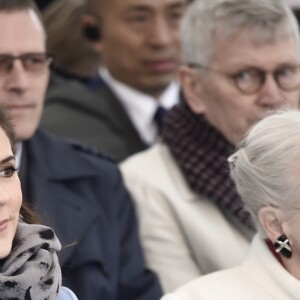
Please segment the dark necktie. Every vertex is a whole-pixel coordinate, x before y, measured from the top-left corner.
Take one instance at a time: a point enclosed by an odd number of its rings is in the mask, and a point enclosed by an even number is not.
[[[167,111],[167,109],[161,106],[158,106],[158,107],[154,116],[154,120],[158,128],[159,135],[161,135],[163,127],[163,121]]]

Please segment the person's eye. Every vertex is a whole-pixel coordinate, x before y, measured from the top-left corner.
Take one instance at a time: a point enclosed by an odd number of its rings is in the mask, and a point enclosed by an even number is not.
[[[148,16],[143,14],[144,15],[140,14],[142,15],[133,15],[129,17],[129,22],[131,23],[138,24],[142,24],[146,22],[147,22],[148,18]]]
[[[24,64],[28,67],[40,66],[44,65],[47,59],[47,56],[43,54],[25,54],[27,55],[23,55],[21,58]]]
[[[233,75],[233,76],[236,80],[240,81],[244,81],[251,80],[253,77],[253,73],[250,71],[242,71],[240,72]]]
[[[38,64],[43,64],[45,62],[45,58],[40,56],[31,56],[26,58],[28,63],[33,64],[40,65]]]
[[[9,57],[3,56],[2,58],[0,55],[0,69],[4,69],[8,68],[11,65],[12,61]]]
[[[180,11],[172,11],[169,15],[170,19],[173,21],[180,21],[183,16],[183,10],[178,10]]]
[[[299,69],[295,67],[285,67],[287,68],[283,68],[276,71],[278,72],[276,72],[278,76],[283,77],[287,77],[294,76],[297,72],[297,74],[299,73]]]
[[[5,167],[1,169],[0,170],[0,176],[5,178],[9,178],[13,176],[16,172],[18,170],[14,167],[12,166],[9,166]]]
[[[10,60],[8,58],[4,57],[0,57],[0,64],[5,64]]]
[[[240,83],[241,84],[252,84],[256,83],[262,79],[263,74],[261,71],[254,69],[247,69],[249,70],[244,70],[237,73],[232,76],[234,80]]]

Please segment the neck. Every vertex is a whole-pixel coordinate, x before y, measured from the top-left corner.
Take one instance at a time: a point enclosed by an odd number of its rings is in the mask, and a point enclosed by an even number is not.
[[[289,273],[299,280],[300,280],[300,266],[299,268],[300,262],[300,257],[294,253],[293,252],[293,256],[289,259],[283,257],[282,259],[283,263],[284,266]]]

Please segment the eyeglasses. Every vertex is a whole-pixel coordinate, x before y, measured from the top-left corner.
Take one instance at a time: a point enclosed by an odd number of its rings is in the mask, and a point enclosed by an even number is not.
[[[227,77],[231,79],[234,83],[237,89],[243,93],[249,95],[258,93],[263,86],[266,80],[268,74],[271,73],[278,86],[285,91],[294,91],[300,88],[300,65],[286,65],[279,68],[272,72],[268,72],[257,68],[251,68],[243,70],[234,74],[229,74],[195,63],[193,63],[188,65],[193,68],[203,69],[212,72],[218,73]]]
[[[34,74],[39,74],[43,72],[48,66],[52,64],[53,60],[53,56],[47,53],[42,52],[40,53],[27,53],[17,56],[12,55],[8,54],[0,54],[0,76],[8,74],[13,69],[15,60],[19,60],[21,61],[24,68],[27,72]]]

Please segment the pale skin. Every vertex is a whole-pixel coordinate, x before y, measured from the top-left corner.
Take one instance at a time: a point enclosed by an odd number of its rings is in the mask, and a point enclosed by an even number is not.
[[[22,196],[20,182],[16,170],[16,164],[9,139],[1,127],[0,128],[0,143],[1,147],[0,152],[0,246],[0,259],[7,257],[11,251],[12,247],[12,243],[14,238],[19,220],[19,215],[22,202]]]
[[[293,108],[298,108],[299,104],[300,94],[299,90],[288,92],[281,90],[270,73],[260,91],[252,95],[246,95],[237,89],[229,77],[217,73],[209,72],[202,74],[197,70],[185,66],[180,68],[180,76],[183,89],[189,106],[197,114],[204,114],[209,122],[223,134],[231,144],[236,145],[241,139],[250,127],[267,115],[280,108],[287,106]],[[215,50],[212,55],[211,63],[208,67],[215,69],[228,74],[234,74],[249,68],[258,68],[268,72],[272,72],[285,65],[300,65],[299,46],[293,37],[286,37],[274,43],[259,45],[255,44],[249,35],[243,31],[242,34],[236,34],[228,40],[224,40],[221,36],[216,35],[215,40]]]
[[[278,237],[284,234],[288,239],[291,246],[292,252],[292,257],[290,258],[281,257],[283,264],[287,271],[295,277],[300,280],[300,245],[299,241],[300,211],[294,211],[289,213],[280,208],[268,207],[263,207],[259,212],[259,219],[268,237],[272,242],[274,244]]]
[[[292,251],[292,257],[288,259],[283,256],[281,256],[284,266],[288,272],[292,274],[295,277],[300,280],[300,212],[300,204],[299,199],[297,195],[292,207],[287,208],[265,207],[261,208],[258,214],[258,218],[264,229],[268,238],[275,244],[276,239],[283,234],[288,238]],[[295,176],[300,179],[300,161],[298,160],[293,164],[291,172],[291,176]]]
[[[31,74],[25,70],[20,60],[15,60],[13,68],[9,73],[0,75],[0,104],[7,107],[12,117],[13,121],[16,126],[16,135],[18,140],[26,140],[32,137],[38,126],[43,110],[44,100],[49,78],[49,73],[48,66],[40,75]],[[36,15],[31,9],[27,11],[5,12],[0,13],[0,54],[19,55],[30,53],[45,52],[45,34],[42,26]]]

